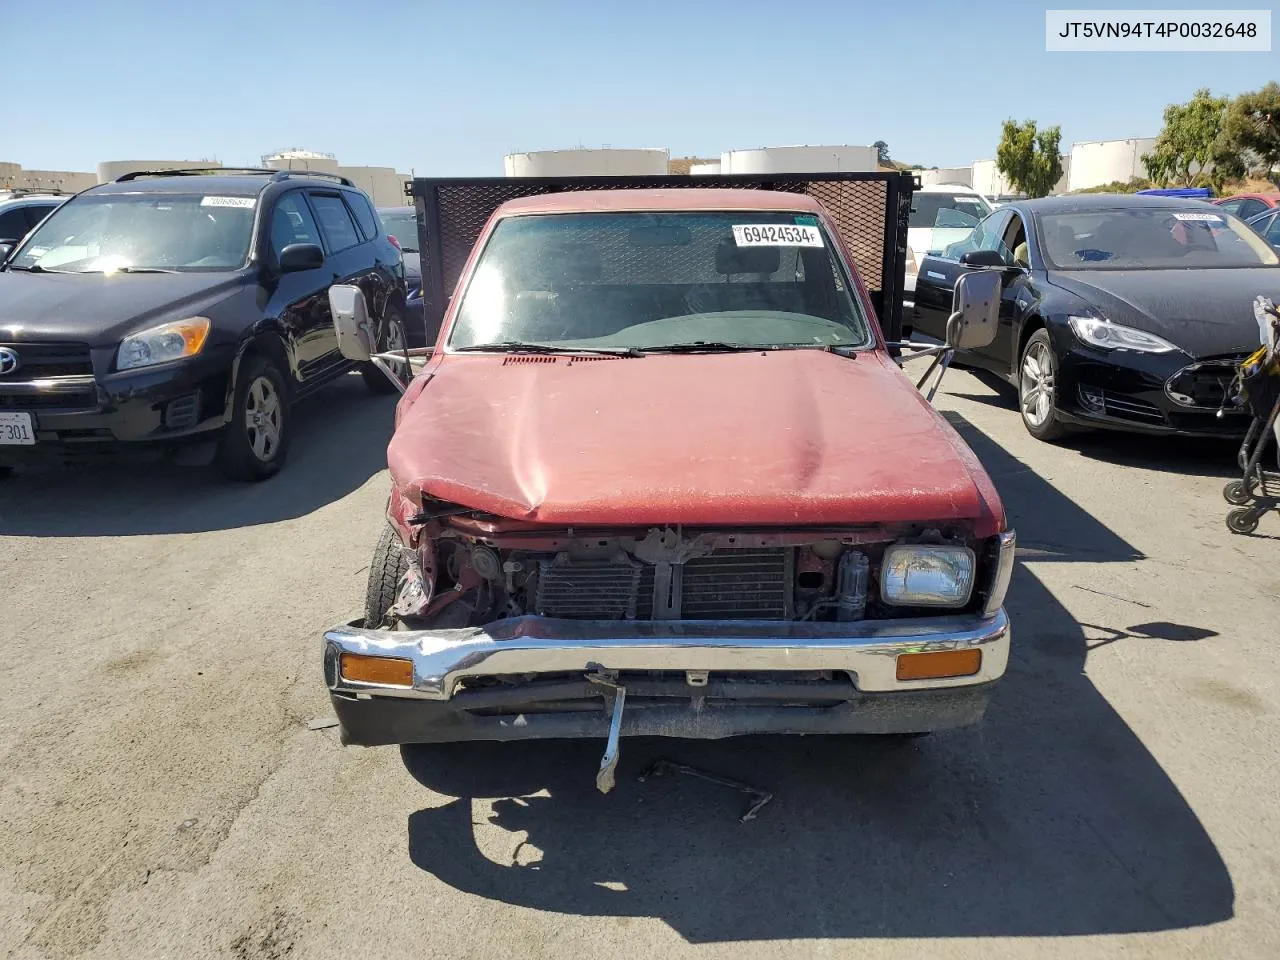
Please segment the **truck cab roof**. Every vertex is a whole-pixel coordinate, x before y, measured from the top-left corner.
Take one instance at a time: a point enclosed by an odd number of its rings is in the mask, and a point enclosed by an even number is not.
[[[501,216],[553,213],[576,213],[609,211],[628,212],[663,210],[770,210],[797,211],[824,214],[824,208],[814,199],[806,195],[781,191],[723,188],[696,188],[658,189],[629,189],[568,191],[509,200],[498,208],[496,215]]]

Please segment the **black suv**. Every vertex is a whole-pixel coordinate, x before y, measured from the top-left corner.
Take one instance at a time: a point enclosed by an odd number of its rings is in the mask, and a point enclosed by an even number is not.
[[[401,254],[382,229],[368,197],[345,178],[305,171],[219,170],[132,174],[80,193],[60,206],[13,250],[0,250],[0,473],[41,454],[65,460],[90,452],[145,448],[168,451],[192,442],[214,441],[220,468],[232,479],[261,480],[279,471],[290,443],[289,403],[354,368],[340,353],[331,321],[328,290],[335,282],[362,287],[383,349],[399,349],[404,343],[405,278]],[[396,389],[376,368],[364,368],[365,383],[377,393]]]

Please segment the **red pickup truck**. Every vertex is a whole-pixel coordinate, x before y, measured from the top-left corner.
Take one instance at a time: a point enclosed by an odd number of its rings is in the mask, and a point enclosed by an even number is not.
[[[1010,627],[1002,606],[1013,563],[1014,543],[996,488],[964,441],[909,380],[890,348],[836,219],[814,197],[784,189],[594,189],[521,197],[496,206],[463,264],[434,349],[372,356],[404,390],[387,456],[392,484],[383,532],[373,556],[364,617],[325,633],[323,671],[346,744],[608,737],[600,789],[610,788],[620,734],[715,738],[752,733],[913,734],[978,722],[1009,657]],[[952,340],[989,337],[999,299],[999,276],[978,272],[957,298]],[[331,303],[344,353],[370,359],[368,320],[357,288],[335,288]],[[423,220],[424,277],[447,268],[438,204]],[[881,280],[881,293],[893,280],[896,215],[890,209]]]

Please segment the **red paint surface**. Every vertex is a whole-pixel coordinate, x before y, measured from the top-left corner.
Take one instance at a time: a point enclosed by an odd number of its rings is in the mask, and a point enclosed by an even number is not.
[[[974,454],[888,357],[878,324],[874,324],[877,349],[852,359],[816,350],[584,360],[557,357],[555,363],[504,363],[505,356],[444,353],[460,296],[453,297],[431,362],[400,401],[387,458],[395,485],[387,512],[405,536],[408,518],[424,495],[517,520],[566,526],[696,525],[711,526],[779,525],[783,526],[970,521],[979,538],[1005,529],[1005,514],[993,485]],[[461,292],[493,226],[504,216],[616,210],[787,210],[820,216],[831,238],[840,235],[823,206],[807,196],[770,191],[681,189],[568,192],[509,201],[496,211],[473,250],[458,285]],[[842,244],[840,249],[868,318],[875,316],[865,289]]]
[[[744,354],[687,355],[583,361],[560,357],[554,364],[504,364],[502,356],[447,355],[402,417],[387,454],[396,487],[416,500],[424,494],[511,518],[560,525],[789,525],[972,520],[979,537],[1003,528],[1003,511],[991,483],[959,436],[879,351],[850,359],[815,349]]]

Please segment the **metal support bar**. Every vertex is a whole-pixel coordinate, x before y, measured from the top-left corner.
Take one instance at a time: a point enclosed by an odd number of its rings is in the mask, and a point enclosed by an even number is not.
[[[611,689],[614,693],[611,723],[606,746],[596,778],[596,784],[599,791],[605,794],[611,792],[616,783],[616,770],[620,753],[620,732],[626,696],[626,687],[618,682],[615,678],[597,666],[594,672],[586,674],[586,679],[593,684]]]

